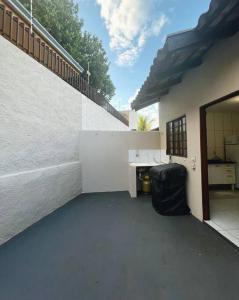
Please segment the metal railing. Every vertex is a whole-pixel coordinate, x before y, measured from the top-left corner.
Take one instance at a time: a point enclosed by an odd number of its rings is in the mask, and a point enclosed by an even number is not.
[[[23,7],[19,1],[15,0],[0,0],[0,34],[50,70],[80,92],[93,101],[126,125],[130,124],[127,119],[120,113],[100,94],[96,90],[90,86],[82,76],[81,73],[83,69],[56,41],[45,29],[40,23],[34,20],[33,32],[31,34],[30,25],[30,13]]]

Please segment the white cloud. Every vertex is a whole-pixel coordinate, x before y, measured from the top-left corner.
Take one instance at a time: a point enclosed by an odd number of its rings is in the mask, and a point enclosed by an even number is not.
[[[128,65],[129,66],[133,65],[137,58],[139,54],[140,50],[140,48],[135,46],[136,47],[129,48],[126,50],[120,53],[118,53],[118,57],[116,63],[120,66]]]
[[[154,0],[96,0],[101,9],[101,16],[104,21],[110,37],[110,48],[117,53],[117,65],[132,65],[134,63],[145,44],[146,40],[152,36],[158,36],[160,33],[163,27],[167,22],[167,17],[162,13],[160,13],[160,1]]]
[[[153,22],[151,28],[152,35],[158,36],[160,33],[163,27],[166,23],[168,20],[166,16],[164,15],[163,14],[160,18],[154,21]]]

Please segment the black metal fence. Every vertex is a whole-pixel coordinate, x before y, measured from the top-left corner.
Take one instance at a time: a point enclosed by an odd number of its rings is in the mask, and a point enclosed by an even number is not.
[[[106,99],[87,83],[85,79],[81,75],[80,71],[64,57],[57,50],[54,45],[47,41],[37,32],[34,29],[31,34],[30,25],[19,16],[17,12],[0,0],[0,35],[11,41],[11,42],[31,56],[40,63],[42,64],[80,92],[93,101],[126,125],[130,124],[127,119],[112,106]]]

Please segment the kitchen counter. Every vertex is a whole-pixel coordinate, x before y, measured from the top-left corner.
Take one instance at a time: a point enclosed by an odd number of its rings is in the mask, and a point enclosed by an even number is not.
[[[220,161],[211,163],[208,164],[208,177],[209,185],[231,185],[232,189],[233,190],[234,190],[234,186],[236,183],[236,163],[232,162],[224,162]]]
[[[145,163],[139,162],[139,163],[137,162],[133,162],[135,163],[130,163],[128,164],[132,167],[151,167],[156,166],[164,164],[160,162],[161,163],[155,162],[151,162]]]
[[[237,164],[235,162],[231,161],[216,160],[208,160],[208,164]]]

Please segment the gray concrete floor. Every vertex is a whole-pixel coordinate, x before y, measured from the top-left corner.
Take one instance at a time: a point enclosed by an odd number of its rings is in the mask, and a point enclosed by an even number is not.
[[[232,245],[211,229],[190,216],[182,217],[164,217],[159,215],[152,209],[150,198],[130,199],[126,192],[117,193],[86,194],[77,198],[28,229],[7,243],[0,247],[0,300],[148,300],[185,300],[190,299],[231,300],[239,298],[239,252]]]

